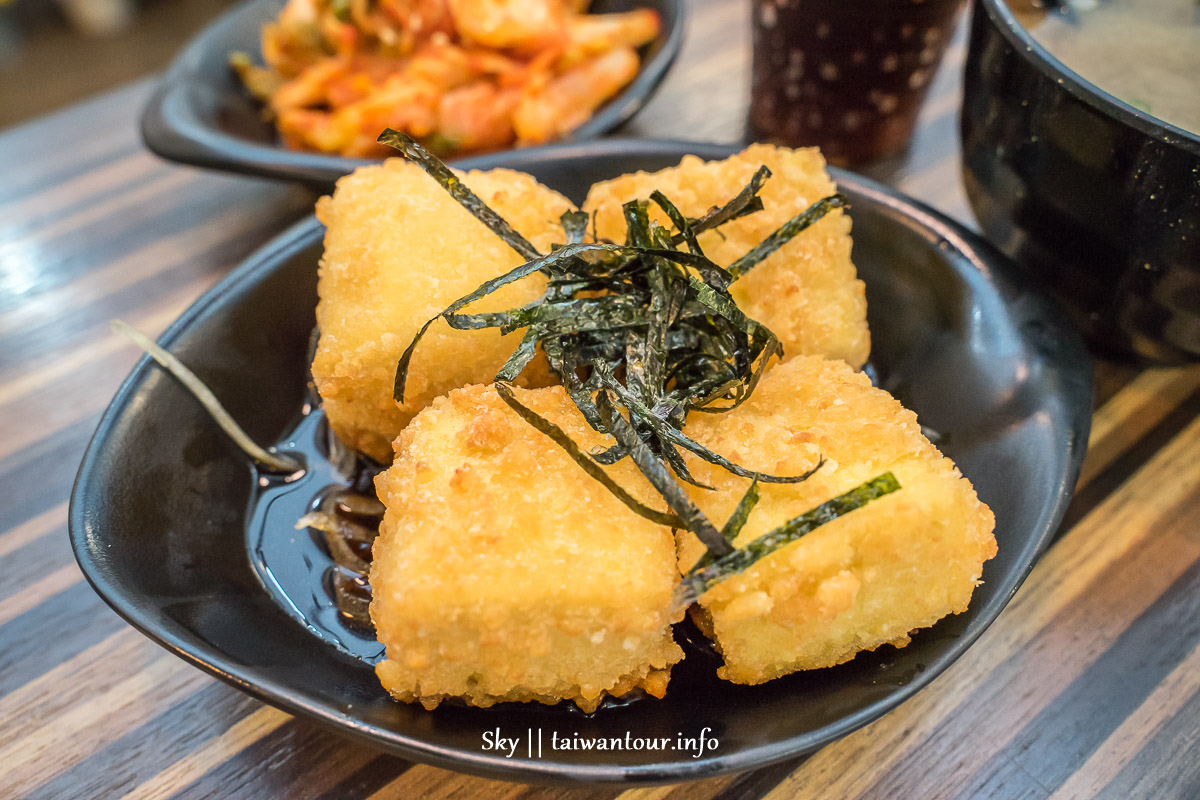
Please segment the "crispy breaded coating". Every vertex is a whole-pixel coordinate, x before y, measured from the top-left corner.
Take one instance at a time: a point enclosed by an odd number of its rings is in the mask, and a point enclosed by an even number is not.
[[[828,461],[811,479],[799,484],[761,484],[761,499],[735,543],[742,547],[776,526],[889,470],[903,488],[821,527],[703,594],[695,617],[726,658],[719,675],[736,683],[757,684],[795,671],[835,665],[883,644],[907,645],[910,631],[929,626],[945,615],[965,611],[985,561],[996,553],[993,514],[977,497],[969,481],[923,436],[915,415],[842,362],[802,356],[769,370],[748,402],[727,414],[693,415],[684,430],[695,439],[746,467],[776,474],[798,474],[813,466],[822,454]],[[697,478],[719,490],[714,493],[688,487],[693,499],[719,526],[732,512],[748,483],[695,458],[688,460]],[[694,564],[704,549],[693,536],[680,536],[681,568]]]
[[[698,237],[707,256],[726,267],[812,203],[837,191],[825,168],[825,162],[816,147],[796,150],[757,143],[723,161],[706,162],[694,156],[685,156],[678,166],[651,173],[633,173],[593,185],[582,208],[595,213],[598,236],[623,242],[625,233],[621,205],[629,200],[646,200],[655,189],[664,193],[686,215],[693,218],[729,201],[744,186],[759,167],[765,164],[773,173],[760,194],[765,208]],[[750,271],[733,285],[732,293],[742,311],[774,331],[783,345],[785,358],[812,353],[842,359],[857,369],[866,362],[870,348],[864,284],[858,279],[851,259],[850,218],[840,210],[835,210]],[[652,203],[651,216],[662,224],[669,223],[665,215]]]
[[[422,410],[396,439],[396,462],[376,479],[377,494],[387,509],[373,552],[371,615],[387,658],[376,667],[381,683],[395,698],[433,707],[449,696],[481,707],[502,701],[572,702],[592,711],[606,695],[620,695],[638,687],[659,698],[665,692],[671,665],[683,657],[671,634],[672,592],[678,581],[674,540],[670,529],[639,517],[583,470],[550,439],[517,416],[488,384],[451,391]],[[523,403],[562,427],[584,449],[603,444],[560,387],[516,392]],[[611,468],[613,477],[646,503],[652,500],[650,488],[628,460]]]
[[[416,412],[451,389],[491,380],[518,343],[516,337],[502,338],[496,330],[454,331],[441,319],[431,327],[412,359],[403,406],[392,400],[396,362],[423,323],[484,282],[524,262],[521,257],[454,200],[416,165],[396,157],[379,165],[363,167],[338,182],[335,192],[318,203],[318,215],[327,228],[318,289],[317,320],[321,335],[311,370],[332,428],[348,445],[386,464],[391,458],[391,443]],[[465,174],[464,182],[536,246],[544,251],[564,237],[558,219],[573,204],[524,173],[500,169]],[[546,281],[538,274],[505,287],[470,307],[471,312],[500,310],[529,302],[542,295]],[[544,360],[531,365],[532,382],[550,383]]]

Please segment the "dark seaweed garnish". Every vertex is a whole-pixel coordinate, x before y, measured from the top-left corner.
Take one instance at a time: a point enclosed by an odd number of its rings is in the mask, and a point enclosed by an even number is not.
[[[898,490],[901,486],[892,473],[887,472],[783,524],[745,546],[722,556],[709,552],[685,575],[677,595],[679,605],[686,606],[717,583],[744,571],[764,557],[810,533],[817,528],[867,504],[872,501]],[[734,519],[739,515],[735,510]]]
[[[806,229],[824,216],[832,209],[847,207],[848,201],[844,195],[836,194],[817,201],[804,211],[794,217],[731,265],[729,271],[735,279],[743,275],[800,232]]]
[[[689,412],[721,413],[737,407],[750,396],[770,360],[783,354],[776,335],[740,310],[728,288],[742,275],[830,211],[847,205],[841,194],[824,198],[797,215],[726,269],[706,257],[696,235],[763,208],[759,193],[771,173],[764,165],[732,200],[696,219],[688,219],[663,193],[654,191],[649,202],[633,201],[624,205],[625,243],[587,241],[588,215],[570,211],[560,217],[565,242],[543,255],[467,188],[448,167],[406,135],[389,129],[378,139],[417,163],[465,208],[527,260],[456,301],[422,327],[397,364],[394,399],[403,402],[407,373],[417,342],[439,317],[456,329],[498,328],[502,334],[523,331],[521,341],[494,380],[499,396],[528,423],[546,435],[635,512],[657,523],[690,530],[709,551],[680,587],[681,597],[690,599],[820,525],[900,487],[889,473],[782,525],[745,548],[734,550],[733,542],[758,501],[760,483],[796,483],[811,477],[825,462],[799,475],[779,476],[746,469],[689,438],[682,430]],[[586,454],[561,428],[518,401],[510,385],[540,350],[590,427],[616,440],[609,448]],[[752,482],[729,520],[719,530],[688,497],[680,482],[710,489],[690,475],[682,450]],[[499,312],[464,313],[470,303],[536,272],[548,280],[545,295],[533,303]],[[629,456],[664,501],[669,513],[645,506],[614,481],[602,468]],[[668,217],[670,229],[650,218],[651,201]]]
[[[722,555],[730,552],[731,546],[725,541],[707,518],[691,501],[678,483],[672,479],[667,469],[640,437],[628,420],[614,408],[608,391],[602,389],[597,395],[596,403],[606,425],[621,446],[681,520],[683,527],[692,532],[711,551]]]
[[[578,445],[559,427],[527,407],[515,398],[510,386],[498,381],[496,387],[499,395],[522,419],[547,436],[566,451],[589,475],[600,482],[635,512],[657,523],[674,527],[685,527],[678,516],[656,511],[639,502],[617,483],[597,464],[579,449]]]
[[[399,150],[405,157],[419,165],[450,193],[452,197],[486,225],[517,252],[529,261],[539,256],[536,248],[517,232],[498,214],[485,204],[439,159],[407,135],[388,128],[379,136],[379,142]]]
[[[753,480],[747,489],[734,511],[724,525],[721,532],[722,538],[731,546],[748,520],[750,513],[757,504],[760,498],[760,491],[758,487],[758,480]]]
[[[693,231],[697,233],[705,230],[714,229],[728,222],[763,209],[763,205],[758,193],[765,182],[772,174],[765,165],[759,168],[744,188],[730,201],[720,208],[714,209],[700,219],[693,222],[691,226]],[[679,236],[683,236],[682,231]]]

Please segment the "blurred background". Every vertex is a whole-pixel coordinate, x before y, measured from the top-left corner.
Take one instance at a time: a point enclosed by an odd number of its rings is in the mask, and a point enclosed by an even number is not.
[[[187,39],[236,0],[0,0],[0,130],[88,96],[164,68]]]

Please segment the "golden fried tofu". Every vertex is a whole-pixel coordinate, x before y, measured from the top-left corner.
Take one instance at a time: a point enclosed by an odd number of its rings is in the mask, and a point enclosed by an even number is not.
[[[338,182],[335,192],[318,203],[318,215],[327,228],[318,288],[317,320],[321,335],[311,370],[332,428],[347,444],[385,463],[391,458],[391,443],[416,412],[451,389],[491,380],[517,345],[518,336],[501,337],[497,330],[455,331],[440,319],[421,341],[411,362],[404,404],[392,400],[397,361],[422,325],[450,304],[488,280],[521,264],[525,260],[455,201],[416,165],[397,157],[375,166],[362,167]],[[547,253],[551,244],[564,239],[558,217],[573,204],[524,173],[498,169],[465,174],[464,182],[538,248]],[[546,283],[538,274],[509,285],[469,307],[469,311],[495,311],[523,304],[542,296]],[[540,382],[550,383],[543,360]]]
[[[376,669],[383,686],[397,699],[434,706],[449,696],[480,707],[503,701],[573,702],[592,711],[606,695],[618,696],[638,687],[659,698],[665,692],[671,665],[683,657],[671,633],[673,591],[678,582],[674,540],[670,529],[637,516],[547,437],[516,415],[491,386],[477,385],[450,392],[421,411],[396,439],[396,462],[376,479],[376,490],[387,510],[373,551],[371,616],[387,657]],[[516,392],[522,402],[564,429],[585,450],[605,443],[585,422],[561,386]],[[610,469],[610,475],[645,502],[652,502],[651,489],[628,459]]]
[[[633,199],[646,200],[656,188],[668,197],[686,216],[697,217],[735,197],[762,164],[773,172],[760,193],[765,209],[700,235],[699,241],[706,254],[717,263],[727,267],[784,223],[814,202],[837,191],[825,168],[825,161],[816,148],[795,149],[756,144],[726,160],[706,162],[688,155],[676,166],[652,173],[636,172],[594,185],[582,208],[595,213],[598,236],[623,242],[625,231],[621,205]],[[740,309],[775,332],[783,345],[785,357],[814,354],[843,360],[858,369],[866,362],[870,348],[864,287],[851,260],[850,218],[840,210],[835,210],[752,269],[731,287]],[[667,217],[651,203],[651,217],[666,225]]]
[[[799,356],[768,371],[749,401],[727,414],[692,416],[684,431],[708,447],[749,468],[776,474],[799,474],[815,465],[822,454],[828,461],[810,480],[797,484],[760,484],[761,499],[734,545],[742,547],[773,528],[885,472],[892,471],[902,488],[827,524],[756,563],[750,569],[715,586],[701,597],[696,618],[726,659],[719,675],[736,683],[756,684],[799,670],[831,666],[886,643],[904,647],[912,630],[929,626],[942,617],[965,610],[985,562],[996,553],[993,513],[978,499],[969,481],[923,436],[915,415],[843,362]],[[697,459],[688,460],[697,478],[718,489],[715,493],[689,487],[694,500],[719,526],[731,515],[748,482]],[[681,568],[690,567],[704,550],[691,533],[680,536]]]

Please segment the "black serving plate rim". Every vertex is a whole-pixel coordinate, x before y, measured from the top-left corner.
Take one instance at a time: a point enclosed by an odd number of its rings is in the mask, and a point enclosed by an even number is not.
[[[93,474],[100,470],[99,455],[114,424],[154,363],[144,355],[121,385],[101,419],[85,453],[73,488],[69,511],[69,533],[73,550],[85,577],[98,594],[126,621],[162,647],[214,676],[277,708],[417,761],[484,776],[546,784],[579,783],[673,783],[761,767],[812,752],[883,716],[932,682],[966,651],[998,617],[1046,548],[1065,513],[1086,449],[1090,413],[1077,423],[1078,436],[1065,443],[1069,468],[1054,488],[1054,502],[1042,510],[1036,534],[1025,541],[1020,562],[1026,565],[997,578],[1002,590],[977,610],[978,625],[954,640],[918,674],[885,697],[820,729],[728,755],[699,758],[694,765],[567,765],[546,761],[512,761],[496,756],[433,745],[413,737],[362,723],[347,714],[296,698],[286,683],[252,675],[253,667],[237,667],[214,646],[189,643],[157,626],[141,606],[143,599],[110,580],[91,562],[87,542],[86,496]],[[867,178],[831,167],[833,180],[896,213],[918,221],[932,248],[947,243],[964,254],[998,291],[1016,286],[1019,271],[1008,259],[975,234],[934,209]],[[202,314],[245,283],[253,281],[317,239],[323,227],[312,214],[281,233],[194,302],[157,340],[168,349]],[[520,170],[523,163],[558,157],[565,160],[597,153],[678,156],[688,153],[707,159],[725,158],[740,148],[722,145],[663,140],[609,139],[547,146],[498,154],[506,167]],[[1037,296],[1049,325],[1056,326],[1064,349],[1076,356],[1067,363],[1077,367],[1076,381],[1086,392],[1089,410],[1092,390],[1090,367],[1083,344],[1048,299]],[[483,156],[473,166],[485,167],[489,157]]]
[[[1039,43],[1019,22],[1005,0],[977,0],[976,14],[980,6],[985,10],[991,21],[1015,50],[1023,52],[1023,57],[1075,98],[1139,132],[1200,157],[1200,133],[1191,132],[1126,103],[1093,83],[1066,65]]]
[[[272,0],[246,0],[225,11],[196,35],[176,56],[143,109],[139,126],[143,141],[150,150],[166,160],[235,173],[326,186],[360,166],[378,163],[379,159],[354,158],[289,149],[278,143],[270,145],[233,136],[203,124],[188,108],[184,114],[167,114],[168,104],[182,101],[188,85],[205,82],[196,65],[228,28],[236,28],[236,19],[252,5]],[[661,0],[671,6],[674,23],[661,34],[662,45],[658,52],[643,61],[634,79],[561,142],[585,141],[601,136],[628,121],[651,100],[677,58],[683,43],[688,14],[685,0]],[[503,150],[464,157],[470,159],[512,151]]]

